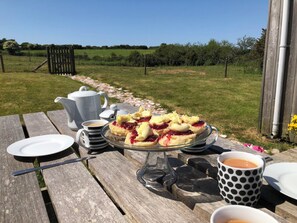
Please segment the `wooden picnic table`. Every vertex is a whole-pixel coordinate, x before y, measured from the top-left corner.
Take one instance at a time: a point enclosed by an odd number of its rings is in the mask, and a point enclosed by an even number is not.
[[[143,164],[146,153],[128,150],[119,150],[109,147],[96,153],[92,153],[75,143],[72,147],[56,154],[35,158],[23,158],[10,155],[6,150],[9,145],[21,139],[48,134],[64,134],[75,138],[76,132],[70,130],[67,125],[67,118],[64,110],[42,112],[20,115],[0,116],[0,175],[1,179],[0,194],[0,222],[153,222],[209,222],[210,216],[216,208],[227,205],[219,195],[216,178],[216,158],[221,152],[231,150],[241,150],[248,151],[241,144],[221,138],[207,151],[197,154],[189,154],[178,151],[169,152],[169,161],[179,177],[169,190],[158,192],[147,189],[136,179],[136,172]],[[257,207],[275,217],[281,222],[297,222],[297,202],[275,190],[264,181],[260,202]],[[36,172],[15,176],[11,175],[12,171],[32,167],[36,165],[44,165],[58,162],[72,158],[86,156],[91,154],[97,157],[86,162],[79,162],[46,169],[40,173],[44,181],[45,186],[40,188]],[[272,157],[273,161],[268,163],[288,161],[297,162],[297,148]],[[257,153],[250,149],[249,152]]]

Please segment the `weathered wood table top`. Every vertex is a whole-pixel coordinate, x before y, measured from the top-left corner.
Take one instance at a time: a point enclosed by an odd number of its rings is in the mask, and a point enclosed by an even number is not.
[[[126,150],[122,151],[109,147],[96,153],[91,153],[97,157],[86,162],[79,162],[46,169],[41,172],[46,187],[40,188],[36,172],[29,173],[15,177],[11,175],[12,171],[32,167],[36,165],[44,165],[58,162],[72,158],[91,155],[89,151],[75,143],[70,149],[52,155],[36,158],[27,158],[15,157],[7,153],[6,149],[11,144],[19,140],[30,137],[48,134],[63,134],[75,137],[76,132],[70,130],[67,126],[67,118],[64,110],[25,114],[21,116],[17,115],[4,116],[0,117],[0,175],[1,179],[0,190],[0,222],[153,222],[208,222],[213,211],[219,207],[227,205],[219,195],[216,177],[216,158],[221,152],[231,150],[248,150],[240,144],[221,138],[207,151],[197,154],[188,154],[178,151],[168,153],[171,166],[175,169],[178,179],[171,189],[160,192],[151,191],[144,187],[136,178],[136,172],[144,161],[146,153]],[[263,180],[261,199],[257,207],[275,217],[281,222],[297,222],[297,201],[286,196],[275,190]],[[268,163],[288,161],[297,163],[297,148],[272,157],[273,161]]]

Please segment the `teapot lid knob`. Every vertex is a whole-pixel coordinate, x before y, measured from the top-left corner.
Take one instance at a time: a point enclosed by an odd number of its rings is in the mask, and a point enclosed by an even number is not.
[[[85,86],[81,86],[79,89],[79,91],[87,91],[87,87]]]

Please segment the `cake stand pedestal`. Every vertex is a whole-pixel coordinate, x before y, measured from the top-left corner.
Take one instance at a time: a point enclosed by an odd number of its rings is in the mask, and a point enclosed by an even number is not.
[[[205,131],[197,136],[194,142],[187,144],[168,146],[155,145],[147,147],[143,147],[125,144],[125,138],[117,136],[111,133],[109,129],[109,125],[107,123],[102,129],[101,133],[103,138],[111,145],[118,148],[123,149],[139,151],[146,152],[147,154],[145,162],[143,166],[136,173],[138,181],[146,187],[155,190],[162,190],[167,187],[171,187],[170,186],[177,181],[177,176],[175,172],[168,162],[168,158],[166,152],[177,150],[183,150],[192,151],[192,147],[195,152],[196,150],[193,146],[204,144],[215,128],[209,125],[206,126]]]
[[[172,184],[176,182],[177,177],[175,172],[168,162],[168,158],[166,152],[147,152],[147,154],[145,162],[142,168],[137,171],[137,178],[141,184],[142,183],[145,187],[151,188],[156,190],[171,186]]]

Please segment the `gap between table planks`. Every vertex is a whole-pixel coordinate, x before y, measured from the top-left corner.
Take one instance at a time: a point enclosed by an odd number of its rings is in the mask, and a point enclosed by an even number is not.
[[[0,161],[1,165],[0,174],[1,181],[0,194],[1,199],[0,200],[0,222],[49,222],[49,219],[35,173],[31,173],[16,177],[11,175],[12,171],[19,169],[29,168],[33,167],[33,163],[34,159],[24,159],[17,157],[15,157],[7,153],[7,147],[11,144],[17,141],[25,138],[22,126],[18,115],[12,115],[10,116],[4,116],[0,117]]]
[[[198,215],[195,215],[194,212],[181,202],[176,200],[168,193],[166,198],[150,191],[141,184],[136,178],[136,174],[137,166],[117,151],[114,151],[110,148],[97,155],[97,158],[89,161],[89,167],[98,180],[104,187],[107,192],[112,196],[115,201],[132,221],[139,222],[209,222]],[[74,138],[76,133],[64,127],[67,125],[67,118],[64,109],[60,111],[51,111],[47,113],[50,119],[59,130],[61,133],[73,136]],[[79,152],[80,150],[81,155],[85,155],[89,152],[85,149],[80,147]]]
[[[42,172],[57,218],[59,222],[90,222],[94,221],[105,222],[125,222],[125,218],[87,170],[82,162],[78,162],[44,170]],[[24,120],[28,133],[30,137],[48,134],[59,134],[59,133],[49,120],[44,113],[34,113],[30,114],[24,114]],[[42,165],[59,162],[71,158],[78,157],[71,148],[61,152],[50,156],[38,158],[41,164]]]

